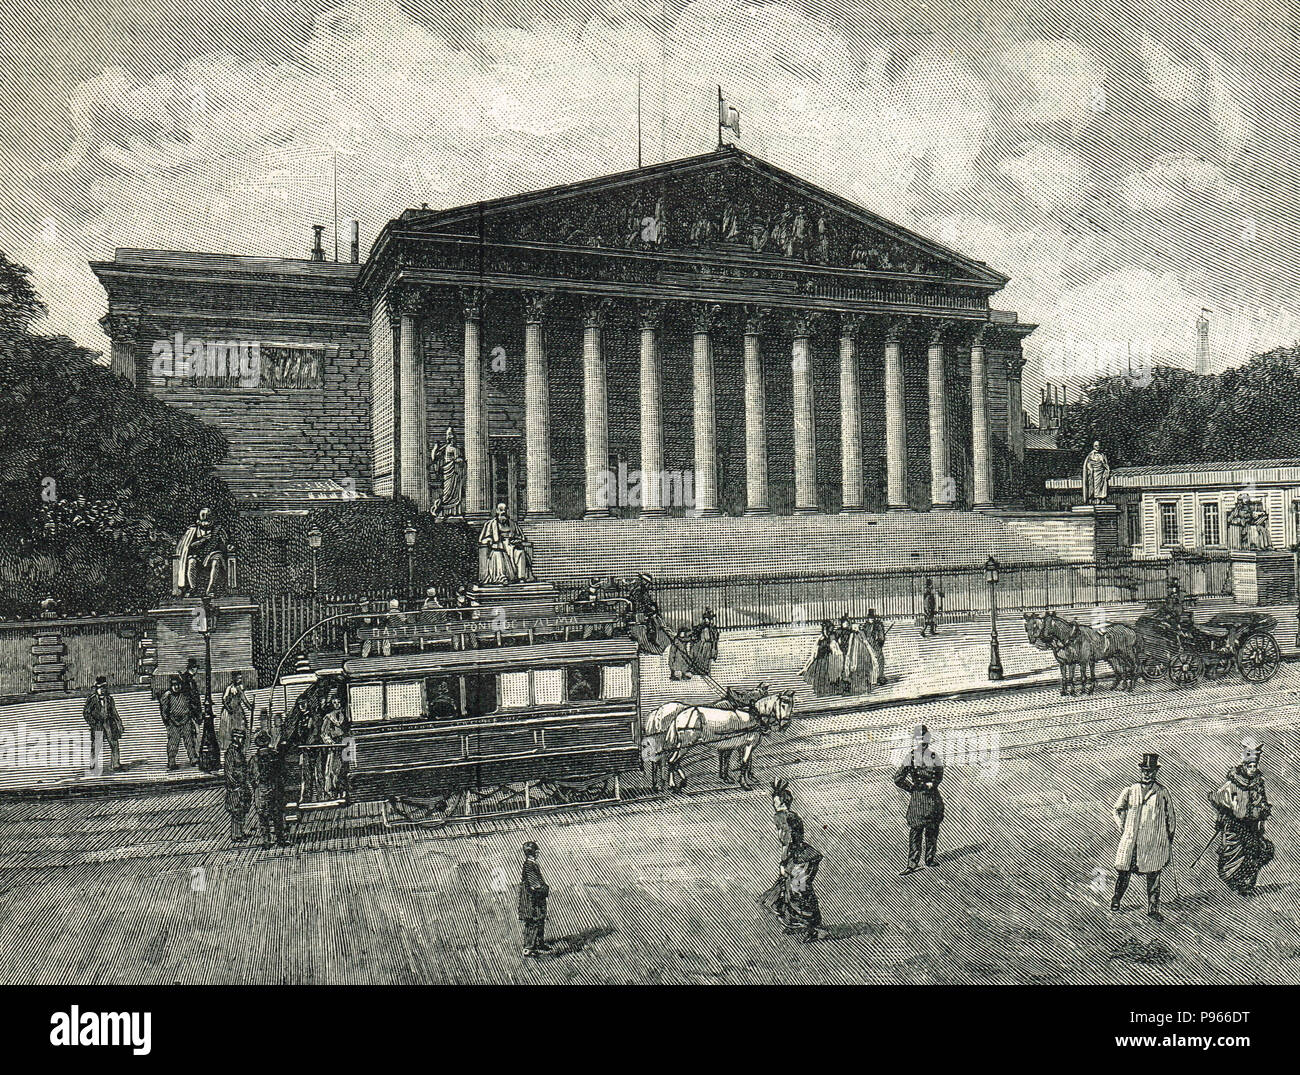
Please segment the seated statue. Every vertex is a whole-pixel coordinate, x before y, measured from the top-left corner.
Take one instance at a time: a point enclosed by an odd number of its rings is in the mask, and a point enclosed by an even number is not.
[[[215,594],[219,575],[224,588],[227,581],[228,540],[224,531],[212,525],[211,508],[203,507],[194,524],[187,528],[177,546],[174,564],[174,593],[183,596],[197,596],[200,592],[200,571],[207,571],[206,587],[202,592],[210,595]]]
[[[530,545],[517,522],[509,517],[505,503],[499,503],[493,516],[484,525],[479,536],[479,545],[486,554],[481,582],[485,584],[503,584],[534,581]]]

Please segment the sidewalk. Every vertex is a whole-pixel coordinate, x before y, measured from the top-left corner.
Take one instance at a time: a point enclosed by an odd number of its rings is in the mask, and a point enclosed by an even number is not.
[[[762,682],[774,690],[793,690],[796,715],[872,709],[891,705],[979,693],[1057,685],[1060,674],[1050,651],[1036,650],[1026,640],[1022,614],[1017,612],[998,616],[998,630],[1004,679],[996,683],[988,681],[989,621],[940,622],[938,636],[922,638],[914,620],[891,620],[885,648],[887,683],[861,695],[815,696],[798,674],[815,648],[819,626],[751,628],[723,632],[711,677],[721,686],[750,687]],[[125,772],[89,776],[79,763],[87,751],[87,729],[81,717],[81,698],[27,702],[0,708],[0,794],[115,794],[133,790],[171,788],[221,780],[220,774],[205,774],[183,763],[180,770],[168,771],[165,766],[166,735],[149,691],[135,690],[114,694],[126,733],[120,748]],[[704,704],[717,698],[719,690],[698,677],[678,682],[669,678],[666,655],[643,655],[641,662],[641,709],[646,714],[670,699]],[[1056,611],[1086,623],[1133,622],[1145,608],[1115,605]],[[1279,620],[1274,634],[1286,660],[1296,658],[1296,608],[1290,606],[1261,608]],[[1198,623],[1217,611],[1238,607],[1229,599],[1203,598],[1194,609]],[[1099,687],[1109,686],[1109,665],[1098,667]],[[269,690],[254,692],[258,708],[265,704]]]

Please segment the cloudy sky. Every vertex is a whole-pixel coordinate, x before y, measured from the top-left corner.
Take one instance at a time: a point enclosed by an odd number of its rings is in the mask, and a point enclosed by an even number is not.
[[[103,295],[85,263],[132,245],[305,257],[312,223],[331,220],[330,157],[338,153],[341,215],[361,219],[364,246],[401,207],[453,205],[635,166],[637,72],[643,84],[644,150],[648,163],[711,149],[717,83],[744,113],[742,147],[1007,273],[1013,281],[995,300],[1043,326],[1030,341],[1031,379],[1088,374],[1087,363],[1121,345],[1163,361],[1191,366],[1195,317],[1211,309],[1215,369],[1300,336],[1300,258],[1295,191],[1300,183],[1300,116],[1294,103],[1300,19],[1287,0],[1055,0],[1050,9],[1035,0],[677,0],[465,0],[343,0],[15,0],[0,13],[0,62],[10,83],[0,101],[0,250],[31,267],[52,311],[45,327],[102,349]]]

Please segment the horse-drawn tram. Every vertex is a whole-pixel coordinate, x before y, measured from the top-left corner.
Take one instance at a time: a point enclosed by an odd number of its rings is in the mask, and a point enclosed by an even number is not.
[[[626,632],[620,608],[563,604],[554,588],[544,583],[518,583],[505,587],[477,586],[472,607],[347,617],[343,654],[308,654],[311,669],[284,678],[272,697],[273,719],[302,792],[293,808],[308,809],[380,800],[409,820],[502,814],[620,798],[620,774],[640,767],[638,645]]]

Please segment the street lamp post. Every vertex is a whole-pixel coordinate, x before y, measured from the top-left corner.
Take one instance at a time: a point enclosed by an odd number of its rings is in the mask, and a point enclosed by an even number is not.
[[[317,527],[313,526],[306,535],[307,542],[311,550],[312,562],[312,594],[315,595],[318,591],[318,554],[322,544],[322,533]]]
[[[221,767],[221,756],[216,734],[213,703],[212,664],[212,653],[211,634],[217,609],[206,594],[201,599],[202,611],[202,632],[205,650],[205,695],[203,707],[203,724],[199,747],[199,768],[205,772],[217,772]]]
[[[417,532],[414,526],[408,525],[403,532],[406,546],[407,566],[407,593],[409,599],[414,593],[414,576],[413,551],[417,536]]]
[[[996,588],[999,576],[999,565],[994,557],[990,556],[985,565],[985,572],[990,591],[991,626],[990,637],[990,656],[988,670],[988,679],[992,682],[1002,681],[1004,674],[1000,656],[997,622]]]

